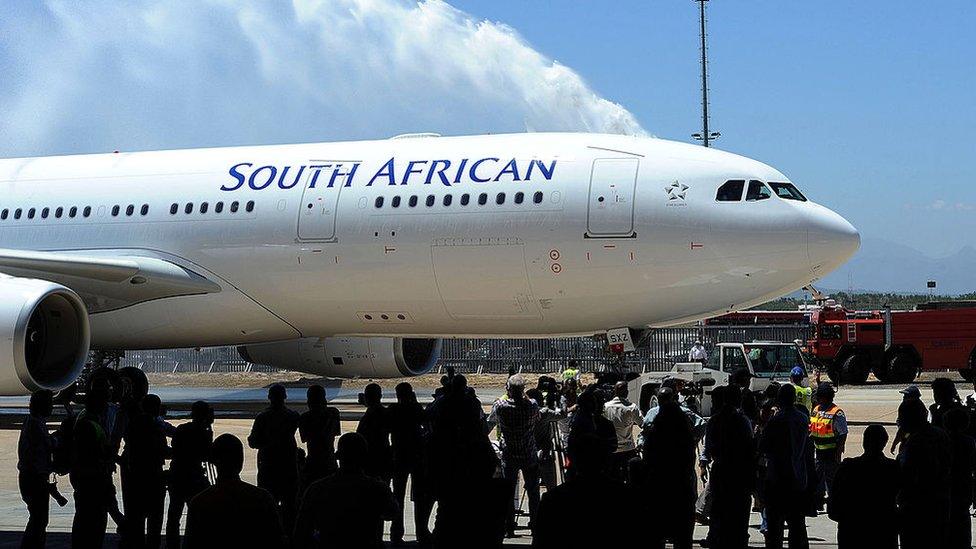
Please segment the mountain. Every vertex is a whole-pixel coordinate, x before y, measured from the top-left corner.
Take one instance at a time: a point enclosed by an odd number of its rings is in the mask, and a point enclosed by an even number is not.
[[[836,290],[846,290],[850,288],[860,291],[899,292],[925,293],[927,280],[936,280],[937,286],[934,293],[955,295],[976,290],[976,249],[967,246],[946,257],[934,258],[912,247],[882,239],[864,237],[860,250],[849,262],[820,281],[819,286]]]

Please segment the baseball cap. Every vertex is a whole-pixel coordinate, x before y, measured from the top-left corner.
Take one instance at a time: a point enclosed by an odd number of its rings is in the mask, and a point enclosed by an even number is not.
[[[916,398],[921,398],[921,394],[919,388],[915,385],[910,385],[905,388],[898,391],[907,397]]]

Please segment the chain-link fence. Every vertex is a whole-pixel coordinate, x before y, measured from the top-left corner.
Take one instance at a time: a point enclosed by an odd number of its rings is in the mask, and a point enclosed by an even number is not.
[[[445,339],[435,372],[452,366],[460,373],[507,373],[510,368],[529,373],[553,373],[561,371],[570,360],[576,360],[583,372],[600,371],[620,360],[607,350],[605,340],[596,338],[506,339]],[[625,365],[633,371],[667,371],[677,362],[685,361],[692,345],[700,338],[707,348],[723,342],[779,341],[807,340],[812,336],[811,326],[776,325],[766,326],[747,325],[743,326],[713,326],[651,329],[645,332],[635,351],[624,356]],[[272,372],[280,370],[243,361],[234,347],[209,347],[211,348],[142,351],[128,351],[121,366],[137,366],[150,373],[213,372]]]

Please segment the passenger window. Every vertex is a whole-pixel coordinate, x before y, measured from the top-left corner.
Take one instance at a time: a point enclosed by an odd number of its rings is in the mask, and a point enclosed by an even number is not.
[[[129,205],[127,206],[126,211],[126,216],[132,216],[135,210],[134,205]]]
[[[1,213],[0,211],[0,219],[5,220],[8,218],[8,209],[3,209]]]
[[[505,193],[498,193],[496,196],[496,204],[498,205],[502,205],[505,203],[505,199],[506,199]]]
[[[426,206],[428,207],[432,207],[435,203],[436,199],[434,195],[429,195],[426,199]]]
[[[75,218],[77,214],[77,207],[73,206],[69,209],[68,217],[71,218]]]
[[[224,207],[224,203],[222,201],[217,203],[216,203],[214,211],[216,212],[214,213],[222,213]]]
[[[27,213],[28,220],[29,219],[34,219],[36,213],[36,209],[34,208],[30,208]]]
[[[14,215],[14,219],[20,219],[22,215],[22,209],[19,208],[15,210]]]
[[[487,202],[487,193],[481,193],[478,198],[478,205],[485,205]]]
[[[384,203],[384,197],[380,196],[375,199],[374,205],[376,209],[382,208],[382,207]]]
[[[394,196],[391,202],[391,206],[394,208],[398,208],[400,206],[401,202],[401,197],[399,196]]]
[[[61,218],[63,214],[63,207],[57,207],[55,211],[55,217],[57,218]]]
[[[774,182],[770,182],[769,185],[776,194],[781,198],[788,200],[794,200],[803,202],[807,201],[806,197],[791,183]]]
[[[83,216],[86,218],[90,216],[92,210],[90,206],[86,206],[83,211]]]
[[[539,204],[542,202],[543,198],[543,194],[541,191],[537,191],[534,195],[533,197],[533,201],[535,204]]]
[[[467,206],[469,203],[470,199],[470,195],[466,193],[463,193],[460,199],[460,204],[463,206]]]
[[[41,217],[42,219],[46,219],[48,217],[49,213],[49,209],[50,208],[46,207],[42,209],[41,213]]]
[[[144,216],[148,214],[149,210],[149,206],[148,204],[144,204],[141,208],[140,212],[142,216]]]
[[[174,203],[171,206],[170,211],[171,215],[175,215],[178,211],[179,207],[178,208],[178,204]]]
[[[233,213],[237,213],[239,209],[239,202],[237,201],[233,201],[230,205],[230,212]]]
[[[453,200],[453,195],[448,194],[443,197],[443,206],[447,207],[451,205]]]
[[[245,208],[247,213],[253,212],[255,206],[255,202],[253,201],[248,201],[246,204]]]
[[[191,203],[187,203],[184,208],[184,214],[188,214],[192,213],[193,209],[193,204]]]
[[[768,199],[772,196],[768,188],[760,181],[754,180],[750,180],[745,201],[756,201]]]
[[[514,197],[514,203],[517,204],[522,204],[524,200],[524,193],[522,192],[517,192]]]
[[[740,201],[745,184],[744,180],[729,180],[719,187],[716,197],[716,201]]]
[[[207,212],[209,208],[209,204],[207,202],[203,202],[200,206],[199,211],[202,214],[208,213]]]
[[[418,198],[416,195],[412,195],[409,199],[408,201],[408,205],[412,208],[416,206],[418,202]]]

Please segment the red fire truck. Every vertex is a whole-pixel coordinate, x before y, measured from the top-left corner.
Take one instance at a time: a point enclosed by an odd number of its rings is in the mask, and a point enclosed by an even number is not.
[[[976,372],[976,302],[958,302],[936,302],[924,304],[911,311],[850,311],[829,302],[823,306],[812,310],[810,319],[815,329],[812,339],[807,342],[807,352],[814,362],[820,365],[835,383],[854,384],[864,383],[871,372],[883,383],[909,383],[923,370],[959,370],[965,379],[972,381]]]

